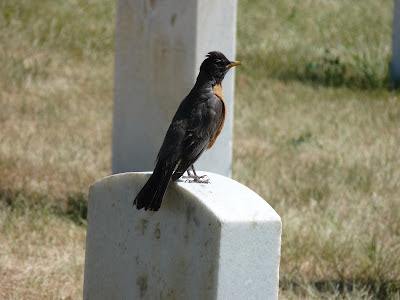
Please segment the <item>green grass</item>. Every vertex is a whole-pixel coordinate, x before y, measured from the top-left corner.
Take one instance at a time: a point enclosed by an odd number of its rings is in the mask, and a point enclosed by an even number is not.
[[[280,1],[276,3],[270,3],[266,1],[240,1],[238,13],[238,54],[246,58],[247,71],[244,75],[257,78],[268,76],[283,81],[299,80],[300,82],[332,84],[331,78],[342,79],[334,84],[360,88],[374,88],[384,86],[387,82],[388,67],[390,57],[391,37],[392,1],[379,1],[367,0],[362,5],[355,1],[303,1],[299,3],[291,1]]]
[[[400,151],[400,95],[388,88],[388,67],[391,44],[392,1],[281,1],[241,0],[238,4],[238,33],[237,58],[246,63],[236,70],[236,83],[233,174],[235,179],[255,190],[281,215],[283,224],[282,251],[280,273],[280,298],[349,298],[353,299],[400,298],[400,216]],[[113,53],[115,1],[107,0],[75,1],[6,1],[0,3],[0,219],[0,298],[82,298],[87,190],[92,182],[111,173],[111,128],[113,93]]]

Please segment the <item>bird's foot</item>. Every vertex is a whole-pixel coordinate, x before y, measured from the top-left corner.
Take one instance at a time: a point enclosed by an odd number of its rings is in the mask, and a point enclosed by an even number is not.
[[[209,184],[210,182],[210,180],[208,176],[206,175],[199,176],[197,175],[193,165],[191,165],[190,169],[186,169],[188,170],[186,171],[188,175],[187,177],[183,177],[182,175],[182,178],[187,178],[185,181],[185,182],[190,183],[204,183]]]
[[[210,180],[208,176],[207,175],[204,175],[200,176],[186,176],[183,178],[189,178],[185,180],[185,182],[190,183],[201,183],[210,184]]]

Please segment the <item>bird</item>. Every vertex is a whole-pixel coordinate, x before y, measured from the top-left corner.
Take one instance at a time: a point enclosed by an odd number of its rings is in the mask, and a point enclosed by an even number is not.
[[[208,179],[197,175],[193,165],[204,152],[212,147],[221,131],[224,124],[226,112],[226,106],[222,90],[222,82],[226,74],[232,67],[239,66],[242,62],[228,60],[222,52],[213,51],[206,54],[206,59],[202,62],[198,76],[194,85],[190,92],[181,102],[168,129],[161,147],[157,156],[154,171],[134,200],[133,204],[138,210],[143,209],[153,211],[159,210],[166,190],[171,180],[176,182],[186,171],[193,182],[208,183]]]

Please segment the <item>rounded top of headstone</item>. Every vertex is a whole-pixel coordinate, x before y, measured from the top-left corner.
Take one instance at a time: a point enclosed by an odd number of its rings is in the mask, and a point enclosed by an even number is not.
[[[139,211],[145,214],[160,214],[164,211],[180,209],[189,202],[191,206],[197,206],[213,215],[222,223],[248,222],[249,221],[261,222],[280,221],[280,217],[268,203],[252,190],[232,179],[210,172],[203,172],[199,171],[197,175],[208,175],[210,184],[185,182],[184,178],[170,183],[166,195],[159,211],[153,212]],[[125,187],[127,196],[127,201],[133,200],[136,195],[149,177],[150,172],[133,172],[113,175],[96,181],[91,187],[102,186],[110,190],[120,188],[121,185]],[[132,210],[137,210],[132,204]]]

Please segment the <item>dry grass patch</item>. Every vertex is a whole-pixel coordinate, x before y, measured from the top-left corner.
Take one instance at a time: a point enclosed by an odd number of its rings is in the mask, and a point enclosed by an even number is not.
[[[0,119],[2,126],[0,134],[0,189],[4,191],[11,190],[20,190],[31,197],[42,198],[62,204],[69,192],[87,192],[87,188],[93,181],[110,173],[112,97],[113,81],[113,58],[112,53],[114,6],[108,1],[91,1],[81,4],[77,2],[57,3],[50,1],[35,2],[29,1],[18,2],[6,1],[1,4],[2,14],[0,21],[2,28],[0,36],[0,61],[3,62],[0,74],[0,96],[1,102]]]
[[[235,124],[234,177],[256,191],[273,206],[282,217],[283,225],[282,249],[280,277],[285,294],[323,297],[315,291],[322,290],[329,294],[338,293],[344,297],[350,293],[386,296],[400,287],[400,260],[398,255],[400,240],[399,230],[400,158],[398,147],[400,118],[394,113],[400,109],[400,98],[396,93],[384,91],[377,93],[357,92],[347,89],[317,88],[300,86],[296,81],[285,85],[285,89],[274,79],[262,81],[264,89],[240,86],[241,75],[237,74],[239,83]],[[250,92],[254,96],[250,101],[247,96]],[[295,289],[295,293],[286,289]],[[347,285],[350,289],[345,294]]]
[[[25,299],[78,299],[82,297],[85,236],[85,228],[72,223],[71,218],[81,224],[85,213],[85,204],[88,186],[96,180],[111,173],[111,123],[113,96],[113,61],[114,1],[70,1],[64,2],[23,0],[19,1],[1,1],[0,6],[0,60],[2,67],[0,71],[0,239],[0,298]]]
[[[308,297],[313,298],[376,298],[399,297],[400,281],[399,236],[400,186],[400,155],[398,149],[400,138],[400,98],[397,92],[387,90],[388,59],[390,55],[392,3],[368,1],[361,7],[357,3],[340,1],[296,2],[287,1],[271,2],[239,2],[239,21],[238,57],[246,63],[237,72],[235,114],[234,177],[257,192],[276,209],[282,218],[283,226],[281,265],[280,274],[282,298]]]
[[[44,210],[25,210],[22,214],[20,210],[15,210],[2,206],[0,213],[0,298],[5,299],[78,299],[82,297],[83,289],[83,281],[84,251],[86,231],[84,227],[80,227],[65,219],[56,216]]]

